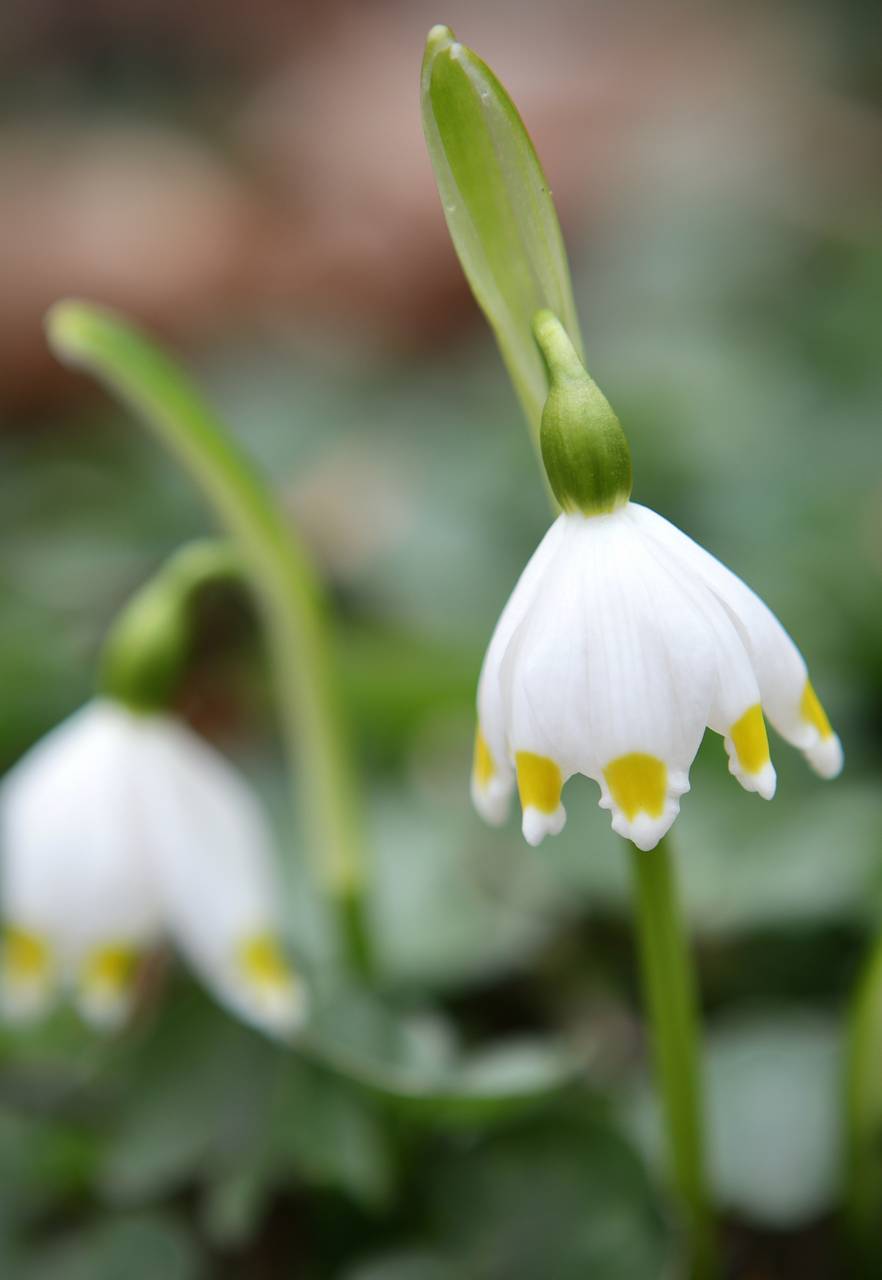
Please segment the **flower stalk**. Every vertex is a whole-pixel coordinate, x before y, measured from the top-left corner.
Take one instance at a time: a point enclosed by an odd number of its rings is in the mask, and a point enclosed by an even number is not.
[[[667,838],[648,853],[630,844],[643,989],[651,1027],[652,1048],[668,1146],[671,1177],[684,1218],[691,1255],[693,1280],[707,1280],[717,1274],[715,1234],[707,1187],[704,1158],[698,1020],[693,967],[679,907],[674,866]]]
[[[369,963],[363,899],[365,857],[357,791],[332,670],[331,649],[321,588],[306,551],[287,524],[261,476],[238,448],[199,392],[160,349],[115,314],[84,302],[67,301],[56,304],[47,315],[48,342],[60,360],[93,373],[139,417],[190,473],[236,541],[245,574],[255,594],[264,626],[294,790],[305,819],[308,841],[320,885],[334,910],[342,942],[351,965],[363,971]]]
[[[882,1268],[882,1238],[879,1227],[882,1216],[882,1060],[882,940],[880,936],[874,946],[855,989],[847,1024],[845,1084],[846,1183],[845,1206],[846,1228],[852,1245],[856,1274],[869,1277],[879,1275]]]

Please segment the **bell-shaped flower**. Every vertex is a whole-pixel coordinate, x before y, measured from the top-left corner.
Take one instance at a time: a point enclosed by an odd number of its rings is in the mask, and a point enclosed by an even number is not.
[[[543,420],[543,456],[551,484],[563,510],[530,560],[498,622],[480,676],[472,796],[479,811],[490,823],[502,822],[516,781],[522,807],[524,837],[533,845],[562,829],[566,816],[561,800],[562,785],[577,772],[600,784],[600,806],[611,811],[613,829],[648,851],[671,827],[689,783],[689,771],[707,725],[723,736],[731,772],[746,789],[771,799],[776,785],[764,717],[825,777],[834,777],[842,767],[842,750],[808,678],[805,662],[790,637],[765,604],[734,574],[660,515],[630,501],[630,462],[624,437],[611,410],[561,338],[560,326],[550,319],[537,324],[537,334],[549,364],[552,390]],[[600,416],[606,434],[600,440],[581,430]]]
[[[45,1009],[62,989],[69,989],[81,1014],[96,1025],[116,1025],[130,1008],[140,956],[163,936],[171,937],[218,999],[239,1015],[280,1035],[293,1029],[303,1017],[306,997],[278,946],[270,840],[260,808],[244,780],[215,750],[169,714],[135,712],[108,698],[89,703],[40,742],[9,772],[0,789],[0,904],[5,924],[0,988],[3,1010],[10,1016],[31,1017]]]

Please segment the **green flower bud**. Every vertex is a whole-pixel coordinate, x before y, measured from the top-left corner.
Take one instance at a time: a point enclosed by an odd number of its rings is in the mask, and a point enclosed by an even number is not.
[[[628,502],[632,487],[631,456],[626,436],[612,408],[584,367],[562,324],[552,312],[544,310],[536,313],[533,322],[534,337],[544,359],[548,377],[549,391],[542,414],[540,436],[541,455],[551,489],[561,508],[566,512],[579,511],[586,515],[608,514]]]
[[[190,651],[193,624],[192,607],[196,594],[208,584],[238,576],[240,569],[232,547],[229,543],[205,539],[183,547],[131,599],[112,626],[102,652],[99,686],[101,692],[135,711],[147,713],[166,709],[172,700]]]

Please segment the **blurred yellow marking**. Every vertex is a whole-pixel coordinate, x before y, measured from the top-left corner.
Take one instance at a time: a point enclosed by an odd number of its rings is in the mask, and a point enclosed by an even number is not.
[[[270,934],[260,934],[247,939],[239,945],[239,960],[249,979],[259,986],[278,988],[290,984],[292,975],[276,940]]]
[[[827,716],[809,680],[807,679],[800,705],[800,711],[802,718],[817,729],[823,739],[833,736],[833,731]]]
[[[560,804],[563,781],[561,772],[556,763],[549,758],[528,752],[522,751],[515,754],[518,787],[522,809],[533,807],[543,813],[550,814],[555,812]]]
[[[766,730],[760,704],[751,707],[730,728],[729,735],[741,764],[747,774],[758,774],[770,761],[770,752]]]
[[[485,787],[493,778],[496,771],[493,757],[485,738],[479,726],[476,732],[474,748],[473,773],[476,780],[481,787]]]
[[[631,821],[642,811],[651,817],[656,818],[662,815],[666,798],[667,769],[664,763],[656,757],[642,753],[631,753],[620,757],[609,763],[603,771],[613,799],[620,811]]]
[[[93,990],[98,989],[115,993],[123,992],[131,983],[137,961],[137,952],[129,946],[118,944],[112,944],[93,949],[88,956],[84,967],[82,983],[85,988]]]
[[[11,978],[22,980],[35,980],[47,976],[50,966],[50,951],[48,946],[38,935],[14,926],[10,926],[5,929],[3,939],[3,962],[5,970]]]

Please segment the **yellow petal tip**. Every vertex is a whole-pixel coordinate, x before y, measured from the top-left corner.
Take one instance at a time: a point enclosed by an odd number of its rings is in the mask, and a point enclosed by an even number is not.
[[[552,815],[559,809],[563,782],[562,774],[558,765],[550,758],[526,751],[518,751],[515,757],[518,787],[522,808],[525,813],[530,809],[535,809],[541,814]]]
[[[834,736],[830,722],[810,681],[807,680],[803,692],[800,705],[800,713],[804,721],[817,730],[823,740]]]
[[[614,805],[632,823],[641,812],[652,818],[660,818],[664,813],[667,789],[667,768],[663,761],[652,755],[641,753],[630,753],[612,761],[602,770]]]
[[[496,774],[496,769],[494,759],[483,733],[479,726],[475,736],[473,763],[473,776],[477,784],[484,789],[491,782]]]

